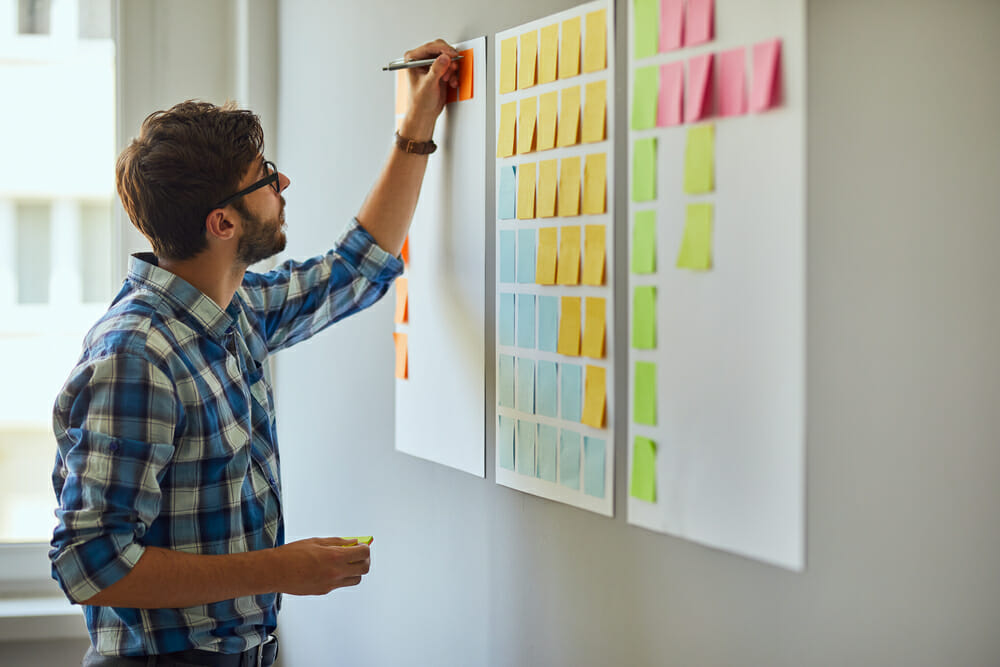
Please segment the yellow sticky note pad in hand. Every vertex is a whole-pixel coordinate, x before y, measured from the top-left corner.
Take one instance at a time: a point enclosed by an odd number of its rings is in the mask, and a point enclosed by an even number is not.
[[[357,540],[358,544],[365,544],[370,545],[373,541],[373,536],[359,536],[355,537],[346,537],[340,538],[346,540]]]

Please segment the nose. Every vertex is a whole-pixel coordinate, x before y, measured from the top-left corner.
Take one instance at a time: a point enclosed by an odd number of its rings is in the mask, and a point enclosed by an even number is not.
[[[279,185],[279,190],[284,191],[290,184],[290,180],[284,172],[279,172],[279,177],[278,181]]]

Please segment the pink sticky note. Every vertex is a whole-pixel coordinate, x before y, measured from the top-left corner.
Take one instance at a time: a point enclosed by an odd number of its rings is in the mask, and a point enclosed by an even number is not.
[[[685,46],[691,46],[711,41],[714,37],[714,0],[688,0],[687,7],[686,24],[684,32]]]
[[[731,116],[742,115],[747,112],[747,106],[745,90],[745,46],[720,53],[718,71],[718,86],[717,90],[718,116]]]
[[[701,120],[709,116],[711,112],[712,95],[710,95],[714,53],[710,53],[690,59],[688,67],[688,90],[686,98],[686,105],[685,122],[693,122]]]
[[[664,52],[681,48],[683,44],[684,12],[683,0],[661,0],[660,17],[660,34],[659,51]]]
[[[753,79],[750,106],[752,111],[757,112],[765,111],[777,105],[780,95],[780,50],[781,42],[778,38],[753,45]]]
[[[684,74],[683,61],[678,61],[661,66],[660,73],[660,82],[657,123],[659,127],[678,125],[683,122],[683,92]]]

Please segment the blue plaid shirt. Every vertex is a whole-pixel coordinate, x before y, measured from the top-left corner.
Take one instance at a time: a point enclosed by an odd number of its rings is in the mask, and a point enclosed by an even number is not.
[[[354,221],[331,252],[301,263],[291,261],[266,274],[248,273],[226,310],[185,281],[158,267],[152,254],[132,257],[128,278],[111,307],[87,335],[83,353],[56,401],[53,424],[59,447],[52,481],[59,504],[50,555],[53,575],[72,602],[85,600],[127,575],[149,545],[197,554],[230,554],[275,547],[284,542],[279,463],[272,395],[263,371],[268,354],[310,337],[333,323],[376,302],[402,270],[402,262],[379,248],[370,235]],[[275,626],[281,596],[268,593],[185,608],[149,610],[85,606],[85,616],[93,644],[101,654],[134,655],[158,654],[195,648],[234,654],[259,644]]]

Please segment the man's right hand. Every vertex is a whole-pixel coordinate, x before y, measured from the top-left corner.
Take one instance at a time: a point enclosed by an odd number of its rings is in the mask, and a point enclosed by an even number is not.
[[[274,549],[280,571],[275,573],[278,583],[277,591],[294,595],[324,595],[337,588],[358,585],[370,569],[371,562],[370,547],[353,540],[331,537],[302,539]]]

